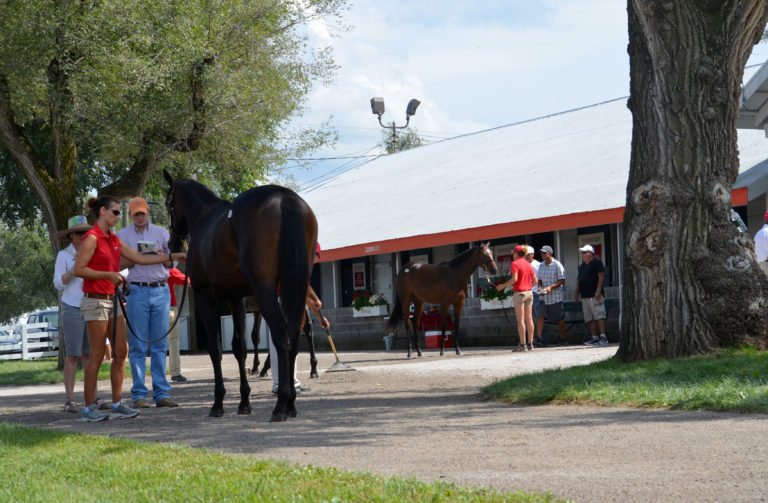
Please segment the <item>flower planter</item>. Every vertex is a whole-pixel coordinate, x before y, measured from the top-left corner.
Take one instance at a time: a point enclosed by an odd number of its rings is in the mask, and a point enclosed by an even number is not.
[[[388,305],[378,305],[376,306],[368,306],[364,307],[359,310],[353,308],[353,318],[363,317],[380,316],[384,316],[388,314]]]
[[[513,300],[511,296],[501,301],[498,300],[486,301],[482,299],[480,301],[480,306],[481,310],[490,310],[501,309],[503,308],[508,309],[513,308]]]

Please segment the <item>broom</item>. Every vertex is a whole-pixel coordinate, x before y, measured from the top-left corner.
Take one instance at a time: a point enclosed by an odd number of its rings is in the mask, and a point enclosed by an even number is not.
[[[327,372],[355,371],[355,369],[341,361],[338,356],[329,328],[326,327],[325,329],[329,343],[336,359],[335,363],[325,372]],[[322,320],[322,314],[321,317]]]

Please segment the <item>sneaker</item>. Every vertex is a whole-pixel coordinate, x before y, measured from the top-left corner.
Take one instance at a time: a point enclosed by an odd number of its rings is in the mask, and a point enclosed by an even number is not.
[[[75,402],[71,401],[67,401],[64,405],[63,410],[65,412],[76,413],[80,411],[80,409]]]
[[[178,375],[170,377],[172,378],[170,379],[174,382],[187,382],[188,380],[186,377],[180,374]]]
[[[297,396],[301,394],[303,393],[301,392],[308,392],[310,391],[310,387],[302,384],[303,385],[296,386],[295,388],[296,394]],[[278,391],[276,387],[273,387],[271,392],[273,395],[277,395]]]
[[[117,405],[113,404],[111,407],[110,418],[113,419],[127,418],[131,418],[135,417],[139,415],[139,411],[135,409],[129,407],[121,403]]]
[[[606,336],[601,336],[597,344],[597,345],[602,346],[606,346],[610,343],[609,342]]]
[[[91,422],[95,422],[104,421],[109,419],[109,415],[102,413],[98,409],[95,403],[89,406],[82,409],[82,416],[81,421]]]
[[[599,337],[593,337],[592,339],[584,343],[585,346],[595,346],[599,345],[600,340]]]
[[[163,398],[156,403],[156,407],[178,407],[178,403],[173,400],[169,398]]]
[[[97,398],[95,402],[94,402],[97,406],[98,410],[105,411],[106,411],[110,410],[111,402],[100,398]]]
[[[137,399],[133,400],[133,407],[134,409],[147,408],[151,407],[151,401],[145,398],[141,398],[143,399]]]
[[[529,347],[529,351],[534,351],[534,344],[530,344]]]
[[[527,346],[521,344],[521,345],[518,346],[517,351],[518,352],[526,352],[528,351]]]

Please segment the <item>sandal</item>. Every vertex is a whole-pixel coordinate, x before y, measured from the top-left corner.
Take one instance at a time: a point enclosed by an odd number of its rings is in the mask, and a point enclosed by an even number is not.
[[[75,413],[79,412],[79,408],[75,402],[71,401],[67,401],[64,405],[63,410],[64,412],[68,412]]]

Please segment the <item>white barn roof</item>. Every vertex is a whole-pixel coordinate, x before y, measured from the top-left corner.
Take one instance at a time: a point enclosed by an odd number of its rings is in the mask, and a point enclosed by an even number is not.
[[[467,135],[378,158],[301,193],[317,214],[324,261],[394,251],[622,221],[630,159],[632,119],[624,98],[592,106]],[[760,130],[740,130],[739,147],[742,173],[768,159],[768,141]],[[757,179],[741,183],[744,188],[759,183]]]

